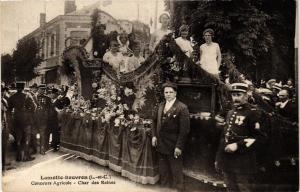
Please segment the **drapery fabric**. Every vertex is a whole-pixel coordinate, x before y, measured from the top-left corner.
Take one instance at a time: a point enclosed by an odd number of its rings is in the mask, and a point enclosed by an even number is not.
[[[154,184],[159,180],[158,171],[158,165],[156,164],[154,151],[151,146],[151,138],[148,134],[148,130],[142,126],[140,126],[133,130],[127,127],[115,126],[111,123],[103,122],[99,119],[94,119],[89,114],[81,115],[74,112],[73,113],[64,111],[60,115],[60,119],[63,119],[60,124],[62,129],[61,146],[61,150],[67,152],[77,155],[89,161],[92,161],[103,166],[107,166],[111,169],[118,172],[123,176],[128,178],[133,181],[144,184]]]

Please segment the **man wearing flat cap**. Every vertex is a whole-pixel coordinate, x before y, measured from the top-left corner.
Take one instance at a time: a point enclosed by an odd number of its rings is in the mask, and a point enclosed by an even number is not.
[[[175,187],[179,191],[184,191],[183,179],[183,175],[182,171],[183,167],[183,151],[185,142],[190,129],[190,125],[189,112],[187,106],[181,102],[176,98],[177,92],[177,86],[172,83],[166,83],[162,85],[164,93],[165,101],[159,104],[158,109],[154,115],[153,119],[152,130],[152,144],[156,149],[158,153],[159,161],[159,165],[160,181],[161,185],[168,187]]]
[[[29,145],[31,133],[31,128],[33,119],[31,114],[35,112],[36,106],[31,96],[23,92],[25,86],[25,82],[17,82],[16,85],[17,92],[11,96],[8,100],[8,114],[9,122],[11,122],[15,133],[16,139],[17,148],[16,161],[30,161],[34,159],[34,158],[30,156],[29,151]]]
[[[224,178],[228,191],[238,191],[243,192],[254,191],[251,184],[253,176],[256,171],[256,151],[266,140],[266,134],[263,132],[260,121],[260,115],[259,111],[248,103],[248,94],[247,96],[248,85],[244,83],[233,83],[231,87],[231,93],[233,104],[233,109],[228,112],[224,129],[217,154],[215,165],[217,170],[221,170],[223,172]]]
[[[36,117],[36,125],[39,131],[40,135],[40,154],[45,155],[45,150],[47,150],[49,143],[49,133],[48,122],[51,105],[51,99],[46,94],[46,88],[47,88],[45,84],[42,84],[38,86],[37,104]]]

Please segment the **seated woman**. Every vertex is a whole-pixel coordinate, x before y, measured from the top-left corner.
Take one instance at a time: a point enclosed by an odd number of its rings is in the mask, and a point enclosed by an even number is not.
[[[117,40],[112,39],[110,42],[110,50],[104,54],[103,59],[103,61],[108,63],[108,64],[112,66],[112,68],[118,73],[126,72],[124,71],[126,70],[125,63],[125,59],[123,55],[119,51],[119,44],[117,41]]]
[[[145,61],[144,57],[140,55],[141,50],[141,46],[139,42],[133,42],[132,46],[133,48],[133,55],[127,59],[126,64],[126,72],[130,72],[133,71],[138,68],[141,64],[141,63]]]
[[[209,73],[217,77],[218,79],[219,75],[219,68],[221,64],[221,53],[220,49],[219,44],[212,41],[212,39],[214,36],[214,32],[211,28],[204,30],[203,35],[203,37],[205,41],[205,43],[200,46],[200,64],[201,68],[202,68]]]
[[[124,32],[123,32],[117,36],[117,40],[119,44],[120,45],[119,50],[124,56],[128,56],[128,55],[132,54],[132,50],[130,50],[129,46],[129,42],[128,35]]]
[[[191,43],[187,38],[188,37],[189,29],[188,25],[182,25],[179,30],[180,36],[181,37],[176,38],[175,41],[176,43],[186,55],[186,56],[191,57],[193,52],[193,49]]]
[[[159,16],[159,21],[161,24],[161,28],[156,30],[151,36],[149,47],[150,51],[153,52],[155,48],[162,38],[166,35],[172,32],[172,31],[168,29],[170,18],[169,14],[168,13],[164,13]]]

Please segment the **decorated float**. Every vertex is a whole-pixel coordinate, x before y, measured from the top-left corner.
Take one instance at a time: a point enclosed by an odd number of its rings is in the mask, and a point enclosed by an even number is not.
[[[224,115],[230,108],[230,94],[228,86],[223,82],[209,74],[197,65],[181,51],[170,34],[162,39],[154,51],[139,68],[129,73],[123,74],[118,74],[106,63],[99,59],[91,59],[84,47],[74,46],[66,49],[63,56],[65,72],[68,76],[70,86],[73,91],[73,96],[71,100],[71,105],[60,114],[62,131],[61,142],[61,150],[75,154],[87,160],[109,168],[136,182],[146,184],[154,184],[159,181],[157,161],[155,151],[151,146],[151,132],[152,114],[158,104],[163,98],[161,86],[164,82],[169,81],[175,82],[178,86],[178,98],[189,106],[191,122],[191,130],[186,146],[184,157],[184,174],[189,177],[214,186],[222,188],[226,187],[220,174],[216,173],[214,167],[214,160],[220,137],[221,129],[214,118],[219,115]],[[298,127],[283,117],[274,113],[272,107],[264,101],[259,93],[254,92],[253,95],[264,119],[264,127],[268,134],[268,142],[258,155],[261,168],[257,176],[257,180],[261,189],[267,191],[276,191],[276,187],[281,190],[292,185],[297,185],[298,171]],[[230,78],[238,83],[240,75],[230,59],[225,57],[223,61]]]

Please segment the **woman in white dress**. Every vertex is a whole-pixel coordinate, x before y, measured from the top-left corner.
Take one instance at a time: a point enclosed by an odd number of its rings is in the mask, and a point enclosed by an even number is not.
[[[176,38],[175,41],[176,43],[186,55],[186,56],[191,57],[193,52],[193,49],[191,43],[187,38],[188,37],[189,29],[188,25],[182,25],[179,30],[180,32],[180,37]]]
[[[170,17],[168,13],[162,13],[159,18],[159,23],[160,21],[161,25],[160,29],[157,29],[151,36],[149,47],[150,51],[153,52],[155,48],[162,38],[166,35],[172,32],[168,28],[170,20]]]
[[[220,49],[219,44],[212,41],[212,39],[214,35],[214,31],[211,29],[205,29],[203,33],[203,37],[205,41],[205,43],[200,46],[200,65],[202,69],[203,69],[209,73],[217,77],[219,77],[219,68],[221,64],[221,53]]]

